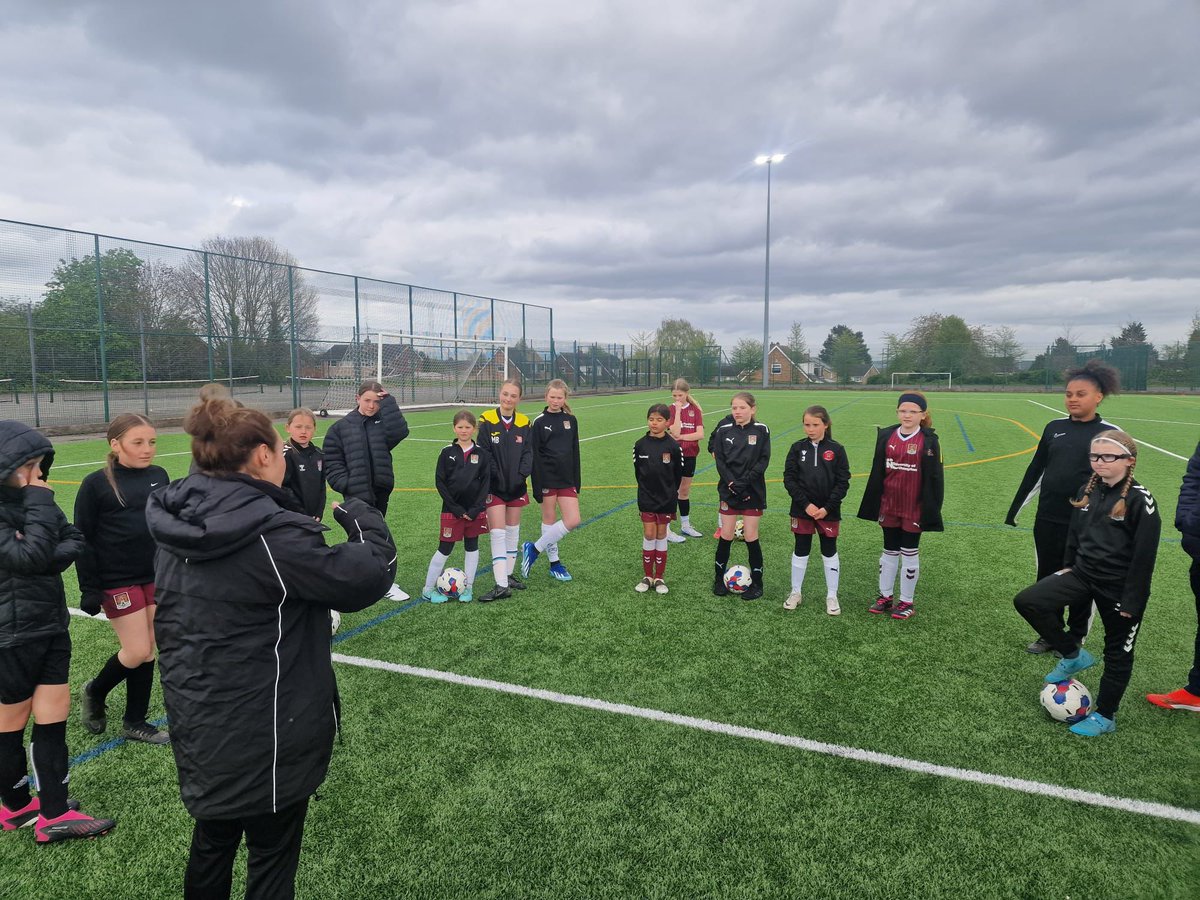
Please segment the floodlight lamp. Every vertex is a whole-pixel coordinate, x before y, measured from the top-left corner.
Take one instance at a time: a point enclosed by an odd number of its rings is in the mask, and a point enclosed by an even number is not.
[[[772,158],[767,155],[759,155],[754,159],[755,165],[761,165],[765,164]]]

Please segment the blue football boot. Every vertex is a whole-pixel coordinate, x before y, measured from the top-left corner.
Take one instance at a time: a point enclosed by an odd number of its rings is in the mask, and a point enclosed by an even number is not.
[[[572,576],[560,560],[556,560],[551,563],[549,569],[551,575],[557,580],[564,582],[568,582],[572,580]]]
[[[1043,680],[1047,683],[1056,683],[1070,679],[1078,673],[1094,665],[1096,661],[1090,652],[1081,647],[1075,657],[1065,657],[1059,661],[1055,667]]]
[[[1069,730],[1073,733],[1083,736],[1092,737],[1114,732],[1116,728],[1115,720],[1104,717],[1097,712],[1093,712],[1080,722],[1070,726]]]

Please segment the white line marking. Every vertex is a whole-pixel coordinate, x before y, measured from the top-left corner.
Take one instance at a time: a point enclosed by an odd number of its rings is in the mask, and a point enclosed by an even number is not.
[[[599,439],[636,431],[644,431],[647,427],[644,425],[640,425],[636,427],[588,437],[580,439],[580,443],[586,442]]]
[[[452,673],[334,653],[331,658],[340,663],[465,686],[479,688],[571,706],[645,719],[730,736],[744,738],[816,753],[1041,796],[1060,799],[1154,817],[1200,825],[1200,811],[1153,802],[1120,797],[979,771],[935,764],[857,748],[817,741],[657,710]]]
[[[1134,437],[1139,446],[1144,446],[1160,452],[1164,454],[1182,461],[1187,462],[1188,458],[1149,443],[1142,439]],[[1026,401],[1057,413],[1062,417],[1062,411],[1046,405],[1039,402],[1027,399]],[[1113,422],[1115,426],[1118,423]],[[1111,423],[1112,419],[1108,419]]]
[[[95,462],[68,464],[59,465],[55,464],[51,467],[55,471],[68,468],[83,467],[102,467],[106,465],[106,459]],[[163,457],[168,457],[184,455],[191,455],[191,450],[186,451],[163,453],[157,453],[155,459]]]

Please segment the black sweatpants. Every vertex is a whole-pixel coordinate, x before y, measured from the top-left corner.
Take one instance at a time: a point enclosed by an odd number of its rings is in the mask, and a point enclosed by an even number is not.
[[[1195,598],[1197,619],[1197,631],[1195,644],[1193,665],[1189,674],[1187,690],[1193,694],[1200,695],[1200,540],[1189,536],[1183,536],[1183,549],[1193,558],[1189,572],[1190,584]]]
[[[1038,580],[1051,576],[1063,567],[1069,528],[1069,524],[1052,522],[1036,519],[1033,528]],[[1079,645],[1089,632],[1092,602],[1069,607],[1067,615],[1067,628]]]
[[[308,802],[307,798],[278,812],[225,820],[196,820],[184,885],[184,896],[190,900],[206,900],[230,897],[233,865],[244,833],[247,847],[246,900],[289,900],[294,897],[294,887]]]
[[[1080,642],[1063,628],[1061,616],[1064,608],[1095,602],[1105,629],[1104,669],[1100,682],[1096,711],[1107,718],[1113,718],[1130,679],[1134,658],[1134,645],[1141,621],[1140,617],[1125,617],[1116,609],[1114,597],[1100,591],[1073,570],[1042,579],[1018,594],[1013,602],[1017,610],[1053,649],[1065,656],[1075,654]]]

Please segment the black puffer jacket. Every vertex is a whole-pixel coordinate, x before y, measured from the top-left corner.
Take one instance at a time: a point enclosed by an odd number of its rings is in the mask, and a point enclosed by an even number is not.
[[[39,432],[20,422],[2,421],[0,425],[0,650],[66,632],[69,620],[61,575],[84,550],[84,537],[66,518],[55,502],[53,491],[41,486],[11,487],[2,485],[20,466],[39,456],[43,457],[41,469],[44,477],[48,474],[54,453],[49,440]]]
[[[393,396],[388,394],[381,397],[378,412],[369,418],[354,410],[334,424],[327,433],[323,444],[325,477],[329,485],[345,497],[356,497],[374,504],[376,493],[390,491],[395,484],[391,454],[392,449],[409,435],[409,427]]]
[[[230,818],[276,811],[312,795],[326,775],[335,732],[335,684],[330,655],[329,610],[356,611],[375,603],[391,585],[395,574],[395,547],[380,513],[361,501],[349,499],[336,514],[351,540],[331,547],[324,544],[327,527],[286,506],[294,501],[278,487],[243,475],[216,478],[197,473],[150,495],[146,520],[159,549],[156,562],[157,609],[155,623],[165,704],[171,721],[172,742],[184,805],[195,818]]]

